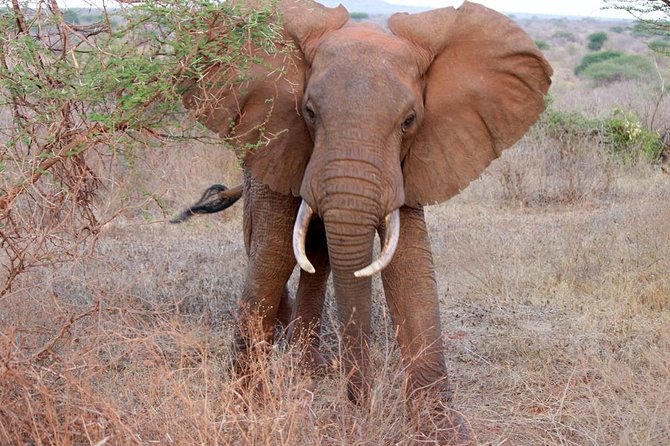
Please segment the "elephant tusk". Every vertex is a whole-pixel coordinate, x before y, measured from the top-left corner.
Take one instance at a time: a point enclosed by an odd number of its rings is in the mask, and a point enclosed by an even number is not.
[[[301,203],[294,226],[292,240],[294,255],[298,263],[302,269],[309,273],[315,273],[315,269],[308,259],[306,253],[306,239],[310,221],[314,213],[311,207],[303,200]]]
[[[398,245],[400,230],[400,222],[399,209],[397,209],[385,217],[385,236],[383,246],[379,258],[365,268],[358,270],[353,274],[357,277],[369,277],[384,269],[391,262]]]

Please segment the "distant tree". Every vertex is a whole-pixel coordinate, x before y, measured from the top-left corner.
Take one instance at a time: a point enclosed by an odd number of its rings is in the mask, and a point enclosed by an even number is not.
[[[542,40],[535,40],[535,43],[540,50],[545,51],[549,49],[550,47],[548,43],[546,41]]]
[[[356,20],[367,19],[369,16],[369,14],[365,12],[351,12],[350,14],[350,18]]]
[[[76,11],[72,9],[64,9],[63,11],[62,9],[63,18],[67,23],[72,24],[80,24],[80,20],[78,15]]]
[[[598,32],[588,35],[588,48],[593,51],[597,51],[601,50],[605,42],[608,38],[607,33],[603,32]]]

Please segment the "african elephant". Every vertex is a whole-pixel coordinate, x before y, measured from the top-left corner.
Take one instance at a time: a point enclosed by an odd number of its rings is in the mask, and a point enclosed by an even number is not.
[[[395,14],[388,20],[388,31],[369,24],[351,24],[345,7],[328,8],[309,0],[286,0],[280,3],[285,37],[294,44],[293,51],[269,54],[256,50],[264,62],[253,66],[248,82],[222,91],[217,80],[223,75],[216,66],[184,93],[186,107],[199,110],[201,123],[223,136],[251,144],[265,137],[265,146],[241,152],[244,170],[244,234],[249,262],[238,314],[237,347],[240,355],[255,339],[244,327],[249,318],[259,317],[269,339],[281,304],[288,298],[284,287],[297,262],[302,269],[293,312],[295,337],[307,337],[318,349],[318,330],[327,278],[332,272],[351,400],[364,401],[368,389],[367,342],[371,329],[371,276],[381,271],[385,295],[408,376],[406,387],[409,402],[432,401],[431,410],[442,414],[442,420],[423,430],[441,443],[458,443],[464,438],[457,419],[446,404],[448,389],[433,261],[422,206],[450,199],[473,180],[504,150],[519,139],[544,109],[544,97],[550,85],[551,67],[530,38],[510,18],[468,1],[457,9],[449,7],[418,14]],[[379,258],[373,259],[373,243],[376,232],[384,240]],[[207,105],[205,98],[217,98]]]

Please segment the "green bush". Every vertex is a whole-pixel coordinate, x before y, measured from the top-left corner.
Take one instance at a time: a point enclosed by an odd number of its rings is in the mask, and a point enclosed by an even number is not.
[[[670,156],[670,148],[664,144],[659,132],[644,125],[634,112],[616,109],[607,117],[590,118],[577,111],[569,111],[559,110],[554,107],[552,98],[548,97],[545,111],[534,128],[534,131],[543,133],[549,137],[571,145],[579,144],[586,140],[596,141],[603,145],[610,155],[625,162],[641,158],[652,163],[658,163]]]
[[[581,73],[590,65],[599,63],[609,59],[617,58],[623,55],[623,53],[619,51],[603,51],[605,52],[600,52],[586,55],[579,64],[574,70],[575,75],[579,75]]]
[[[657,163],[662,159],[663,155],[667,150],[658,132],[653,130],[647,129],[633,112],[626,112],[619,109],[614,109],[612,116],[603,123],[603,131],[604,139],[613,154],[621,158],[626,161],[641,156],[650,162]]]
[[[605,84],[625,80],[639,79],[653,73],[653,67],[649,61],[643,56],[629,54],[625,54],[618,57],[608,59],[601,62],[588,65],[582,72],[582,75],[598,84]]]
[[[608,38],[607,33],[603,32],[598,32],[588,35],[588,47],[590,50],[597,51],[601,50],[605,42]]]
[[[649,48],[653,51],[660,54],[665,55],[670,55],[670,42],[662,39],[658,39],[652,41],[648,43]]]
[[[542,40],[535,40],[535,43],[540,50],[545,51],[549,49],[550,47],[548,43],[546,41]]]
[[[626,29],[622,26],[616,25],[618,26],[612,26],[609,31],[620,34],[624,32],[625,30]]]
[[[537,127],[542,129],[550,137],[558,140],[565,141],[574,142],[578,139],[583,138],[598,132],[601,125],[600,121],[586,117],[580,111],[566,111],[556,109],[553,105],[553,98],[549,95],[546,100],[546,107],[538,122]]]
[[[643,21],[637,21],[633,27],[632,34],[633,36],[646,38],[651,37],[658,35],[658,32],[653,28],[651,24]]]
[[[364,12],[351,12],[350,14],[350,18],[356,20],[367,19],[369,16],[369,14]]]

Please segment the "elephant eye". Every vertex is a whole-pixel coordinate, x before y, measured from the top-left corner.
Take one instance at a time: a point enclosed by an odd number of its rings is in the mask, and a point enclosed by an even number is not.
[[[412,113],[404,120],[401,126],[403,132],[406,132],[414,123],[416,119],[416,114]]]
[[[308,121],[313,124],[314,123],[316,119],[316,115],[314,111],[311,107],[310,105],[305,105],[304,110],[304,114]]]

